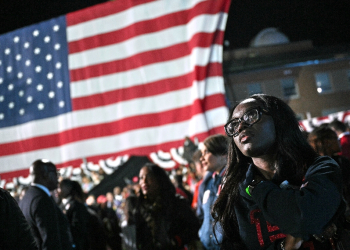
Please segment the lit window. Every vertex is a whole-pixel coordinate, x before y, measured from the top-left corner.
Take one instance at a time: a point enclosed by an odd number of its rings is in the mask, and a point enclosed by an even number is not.
[[[332,89],[331,83],[329,78],[329,74],[327,73],[316,73],[315,76],[316,84],[317,88],[317,92],[320,93],[330,92]]]
[[[262,91],[261,84],[259,83],[250,83],[252,84],[248,84],[247,87],[249,96],[254,94],[258,94],[263,93]]]
[[[283,96],[286,98],[297,98],[299,97],[299,93],[297,84],[295,83],[295,79],[293,78],[285,78],[287,79],[282,79],[280,80],[283,93]]]

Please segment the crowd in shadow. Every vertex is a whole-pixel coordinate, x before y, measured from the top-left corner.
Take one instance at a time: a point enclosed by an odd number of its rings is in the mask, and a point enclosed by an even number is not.
[[[8,219],[2,223],[13,230],[3,230],[1,236],[8,241],[0,240],[0,249],[37,249],[118,250],[162,250],[269,249],[305,249],[312,244],[318,249],[329,249],[329,242],[339,230],[339,224],[335,224],[335,218],[349,218],[350,186],[350,138],[349,127],[344,123],[336,121],[316,127],[309,133],[300,131],[296,123],[292,126],[296,134],[283,130],[282,122],[276,121],[284,109],[290,112],[281,101],[268,96],[259,95],[239,104],[234,108],[225,129],[227,135],[218,134],[207,137],[200,146],[196,145],[190,152],[189,164],[168,172],[154,163],[146,163],[132,181],[96,197],[87,194],[95,184],[85,175],[82,182],[60,177],[56,167],[51,161],[41,159],[34,162],[31,167],[33,182],[16,197],[11,197],[7,191],[0,190],[0,217]],[[321,213],[325,214],[317,223],[312,221],[308,228],[318,228],[310,231],[296,227],[296,222],[305,223],[300,218],[300,211],[306,215],[310,212],[304,197],[310,197],[316,204],[321,203],[326,194],[332,201],[324,203]],[[280,222],[280,214],[289,214],[295,221]],[[295,145],[288,139],[298,141],[300,148],[291,149],[278,144]],[[257,235],[256,230],[264,226],[265,221],[270,236],[265,237],[263,229]],[[325,236],[324,231],[334,225],[338,226],[330,235]],[[293,160],[299,166],[285,168]],[[280,106],[276,108],[267,103],[272,100]],[[286,211],[281,211],[285,206],[280,200],[290,204]],[[23,239],[19,240],[14,236],[14,229]],[[292,151],[296,154],[300,152],[300,157],[287,155]],[[294,205],[299,207],[299,211],[290,209]],[[343,232],[350,228],[342,227]],[[322,189],[323,194],[317,194]]]

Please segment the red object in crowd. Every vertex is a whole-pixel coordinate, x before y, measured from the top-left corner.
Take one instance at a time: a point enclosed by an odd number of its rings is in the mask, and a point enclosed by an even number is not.
[[[107,202],[107,199],[105,195],[102,195],[98,196],[98,197],[96,201],[98,202],[96,203],[102,204]]]

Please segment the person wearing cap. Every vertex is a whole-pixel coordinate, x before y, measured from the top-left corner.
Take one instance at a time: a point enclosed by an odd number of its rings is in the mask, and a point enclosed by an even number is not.
[[[74,248],[71,234],[67,218],[65,216],[53,199],[50,192],[58,188],[58,176],[56,166],[48,160],[41,159],[34,161],[30,169],[33,177],[33,181],[19,204],[20,208],[31,228],[32,233],[39,249],[46,250],[54,249],[57,250],[69,250]]]

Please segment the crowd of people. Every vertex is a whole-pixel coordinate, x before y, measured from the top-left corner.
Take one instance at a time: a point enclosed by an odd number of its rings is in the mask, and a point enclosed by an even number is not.
[[[115,188],[97,197],[87,195],[93,186],[85,175],[82,182],[60,177],[54,164],[50,161],[41,159],[34,162],[31,167],[33,181],[16,201],[6,190],[0,190],[0,218],[7,218],[1,223],[12,230],[2,229],[0,249],[34,249],[141,250],[203,250],[230,249],[238,250],[307,249],[349,249],[350,208],[350,138],[349,127],[337,120],[316,128],[310,133],[301,130],[294,113],[286,103],[276,97],[259,94],[245,99],[232,108],[225,130],[226,135],[218,134],[209,136],[191,155],[191,163],[187,166],[181,166],[175,171],[167,171],[153,163],[147,163],[141,169],[136,181]]]

